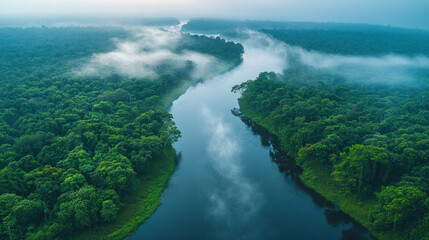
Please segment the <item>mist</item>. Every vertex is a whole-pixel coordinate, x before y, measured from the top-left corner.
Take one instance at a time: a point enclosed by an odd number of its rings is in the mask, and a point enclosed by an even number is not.
[[[298,46],[293,46],[274,39],[263,33],[250,30],[246,30],[238,34],[242,38],[233,40],[240,42],[251,42],[255,48],[264,48],[275,49],[277,54],[281,56],[284,60],[284,70],[296,67],[307,67],[320,72],[335,76],[339,76],[347,81],[357,83],[389,85],[408,84],[420,84],[422,81],[421,77],[416,74],[418,70],[429,69],[429,58],[425,56],[415,56],[413,57],[395,54],[390,54],[378,56],[359,56],[349,55],[329,54],[311,50],[307,50]]]
[[[131,32],[132,37],[125,39],[112,39],[115,43],[116,48],[110,52],[94,54],[83,66],[73,71],[73,75],[80,76],[105,77],[115,74],[125,77],[132,78],[147,78],[152,79],[161,73],[164,73],[165,69],[169,70],[186,68],[191,61],[193,65],[192,78],[201,78],[221,65],[221,62],[213,56],[192,51],[187,51],[177,52],[175,49],[183,38],[179,25],[175,27],[170,27],[166,29],[154,27],[126,27]]]
[[[347,1],[337,0],[327,0],[323,1],[311,0],[238,0],[232,1],[220,0],[216,1],[202,0],[149,0],[145,1],[129,0],[107,0],[103,1],[95,0],[78,1],[74,0],[41,0],[37,1],[27,0],[14,1],[0,0],[0,16],[6,17],[17,16],[21,17],[42,16],[79,18],[91,16],[95,18],[104,17],[172,17],[188,19],[198,17],[241,19],[297,21],[334,22],[367,23],[372,24],[390,25],[400,27],[429,29],[429,2],[424,0],[380,0],[376,1],[366,0],[351,0]]]
[[[309,51],[299,47],[295,47],[285,44],[284,45],[287,50],[287,58],[290,60],[296,60],[303,65],[322,70],[327,70],[336,75],[339,75],[350,81],[362,83],[387,84],[405,84],[418,83],[419,78],[416,74],[416,70],[429,68],[429,58],[424,56],[411,57],[407,56],[391,54],[380,56],[348,56],[333,54],[326,54],[315,51]]]

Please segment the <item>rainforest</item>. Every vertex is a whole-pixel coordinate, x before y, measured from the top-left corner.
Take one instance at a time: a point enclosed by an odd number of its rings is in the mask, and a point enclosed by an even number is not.
[[[2,18],[7,20],[0,23],[0,239],[321,239],[429,239],[429,33],[427,29],[376,24],[324,22],[195,18],[180,21],[173,18],[76,18],[73,22],[68,18]]]

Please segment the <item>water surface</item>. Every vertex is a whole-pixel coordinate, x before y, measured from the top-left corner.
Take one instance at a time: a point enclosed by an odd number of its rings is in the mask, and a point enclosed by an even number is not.
[[[276,150],[275,141],[267,132],[255,125],[232,114],[231,110],[238,107],[237,101],[238,95],[231,93],[232,86],[257,77],[260,72],[267,71],[281,72],[286,66],[285,51],[281,46],[261,35],[256,35],[241,42],[245,49],[244,60],[242,64],[232,71],[205,81],[191,88],[171,105],[171,112],[178,127],[182,133],[182,137],[174,146],[179,155],[177,168],[162,196],[163,205],[128,239],[310,239],[371,239],[367,230],[340,211],[333,205],[302,185],[297,178],[293,165],[282,152]]]

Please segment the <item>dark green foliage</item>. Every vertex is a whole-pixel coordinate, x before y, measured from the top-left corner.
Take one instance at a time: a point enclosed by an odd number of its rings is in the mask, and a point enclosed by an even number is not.
[[[389,157],[384,148],[382,148],[370,145],[363,145],[357,144],[350,147],[349,151],[346,153],[341,153],[335,161],[339,163],[334,165],[334,170],[332,173],[332,178],[342,187],[351,192],[355,193],[359,196],[364,196],[370,194],[382,184],[385,183],[386,175],[388,172]]]
[[[0,197],[0,239],[7,238],[9,224],[14,239],[64,239],[97,225],[114,221],[121,206],[123,197],[132,190],[137,177],[148,174],[151,164],[162,156],[166,146],[178,140],[180,133],[173,121],[172,115],[162,109],[162,98],[188,80],[194,64],[189,62],[185,70],[167,66],[159,69],[160,75],[152,79],[129,79],[116,75],[106,78],[92,78],[74,77],[69,74],[72,69],[82,63],[82,59],[98,52],[105,52],[113,49],[112,37],[124,38],[128,34],[121,29],[107,28],[31,28],[25,29],[5,28],[0,30]],[[214,55],[221,60],[238,63],[241,59],[242,46],[219,39],[184,35],[187,45],[176,51],[192,50]],[[218,49],[227,52],[222,54]]]
[[[117,213],[119,209],[113,202],[112,200],[107,200],[102,202],[102,208],[100,212],[102,217],[104,221],[109,222],[113,221],[116,217]]]
[[[406,29],[396,28],[388,26],[364,24],[343,23],[321,22],[290,22],[254,20],[234,20],[212,19],[195,18],[190,20],[187,24],[183,26],[183,30],[194,32],[201,32],[220,33],[232,31],[238,29],[249,29],[253,30],[268,29],[288,29],[297,30],[295,29],[304,30],[325,30],[348,31],[354,31],[381,32],[385,31],[392,32],[406,32],[411,30]],[[414,30],[418,32],[420,30]]]
[[[372,199],[378,193],[378,203],[371,220],[375,228],[381,231],[400,231],[405,234],[414,234],[417,239],[421,238],[429,213],[425,202],[429,203],[428,193],[429,169],[428,147],[429,131],[428,112],[429,86],[424,76],[420,76],[422,84],[418,86],[396,85],[392,86],[384,85],[368,84],[363,88],[352,83],[348,83],[340,79],[330,82],[334,77],[321,78],[317,82],[318,75],[308,71],[304,74],[291,74],[292,69],[283,74],[263,73],[254,81],[250,81],[234,87],[232,91],[239,91],[243,93],[239,101],[242,111],[258,121],[278,135],[284,148],[290,156],[295,157],[298,164],[306,171],[315,168],[325,171],[339,190],[358,199]]]
[[[189,35],[186,39],[181,45],[180,49],[192,50],[208,54],[217,57],[221,59],[225,59],[231,61],[237,61],[237,56],[242,54],[244,50],[242,45],[236,44],[233,42],[229,42],[224,39],[218,37],[214,38],[208,38],[205,36],[193,35]]]
[[[228,35],[234,37],[240,37],[243,33],[236,30],[245,30],[250,29],[256,31],[260,31],[288,44],[302,47],[306,49],[335,54],[356,55],[371,55],[400,54],[415,56],[425,55],[429,57],[429,32],[422,30],[397,28],[388,26],[373,25],[365,24],[331,23],[299,22],[254,21],[250,20],[243,21],[235,20],[197,19],[192,19],[182,28],[186,31]]]
[[[274,30],[264,29],[263,32],[273,37],[290,45],[300,46],[306,49],[335,54],[358,55],[381,55],[394,53],[395,54],[402,54],[415,56],[418,55],[424,55],[429,56],[429,32],[425,31],[412,30],[402,29],[382,28],[378,31],[371,30],[363,28],[359,30],[352,27],[349,29],[338,30],[334,29],[300,29]]]

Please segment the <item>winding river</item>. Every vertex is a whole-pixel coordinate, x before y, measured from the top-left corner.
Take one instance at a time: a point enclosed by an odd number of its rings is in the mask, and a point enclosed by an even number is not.
[[[226,73],[212,78],[192,87],[183,95],[173,103],[170,110],[178,127],[182,133],[182,137],[174,146],[178,154],[178,164],[175,172],[170,179],[168,187],[162,195],[162,204],[158,209],[129,239],[305,239],[372,239],[368,231],[333,205],[302,185],[297,178],[293,166],[282,153],[276,149],[276,141],[265,131],[252,123],[234,115],[231,110],[238,107],[237,100],[239,95],[231,93],[232,86],[257,77],[260,72],[267,71],[279,72],[287,66],[285,59],[285,50],[275,42],[262,35],[255,34],[245,40],[240,40],[245,49],[244,60],[240,66]]]

